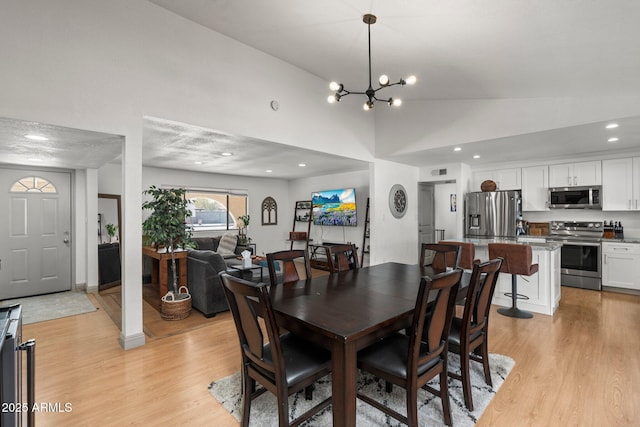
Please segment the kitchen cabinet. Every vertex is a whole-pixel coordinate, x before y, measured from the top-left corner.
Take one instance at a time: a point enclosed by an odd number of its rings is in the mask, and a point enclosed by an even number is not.
[[[558,187],[584,186],[593,185],[602,185],[602,161],[592,161],[590,162],[585,162],[566,164],[549,165],[549,187],[553,188]]]
[[[507,169],[476,171],[472,173],[472,191],[480,191],[481,183],[486,180],[492,180],[496,182],[497,190],[517,190],[521,189],[521,168],[511,168]]]
[[[521,176],[522,192],[522,211],[548,211],[549,169],[547,165],[543,166],[538,166],[522,168]]]
[[[602,244],[603,249],[602,270],[602,283],[603,287],[609,287],[640,290],[640,244],[633,243],[611,242],[604,241]]]
[[[607,160],[602,161],[602,199],[604,211],[615,211],[640,210],[640,157],[630,158]]]

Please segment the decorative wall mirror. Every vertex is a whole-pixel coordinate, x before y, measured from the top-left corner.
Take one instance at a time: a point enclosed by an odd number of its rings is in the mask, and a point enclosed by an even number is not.
[[[267,196],[262,202],[261,208],[262,218],[262,225],[277,225],[277,204],[274,198]]]
[[[111,243],[116,241],[121,242],[121,195],[98,193],[98,202],[99,224],[100,229],[98,234],[100,239],[99,243]],[[107,225],[115,226],[116,233],[114,237],[110,237],[107,227]]]

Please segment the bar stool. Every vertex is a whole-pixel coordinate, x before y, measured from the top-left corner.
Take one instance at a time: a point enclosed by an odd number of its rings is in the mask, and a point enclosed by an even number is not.
[[[517,308],[517,299],[528,299],[526,295],[517,294],[517,275],[530,276],[538,272],[539,264],[532,264],[532,250],[530,245],[499,243],[488,243],[489,259],[495,259],[500,257],[504,260],[500,271],[512,275],[512,293],[505,293],[506,296],[511,296],[513,305],[509,308],[502,308],[498,309],[499,313],[506,316],[525,319],[534,317],[532,313]]]

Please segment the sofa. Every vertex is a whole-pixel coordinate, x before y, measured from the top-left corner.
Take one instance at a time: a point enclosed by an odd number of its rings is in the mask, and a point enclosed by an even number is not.
[[[227,301],[222,286],[221,274],[226,272],[237,277],[247,278],[238,271],[231,270],[227,271],[227,267],[223,256],[211,250],[189,250],[187,256],[187,268],[188,286],[192,301],[192,307],[198,310],[207,318],[215,316],[218,313],[229,310]]]
[[[226,234],[224,236],[204,237],[200,237],[192,238],[195,245],[192,249],[201,250],[208,250],[217,252],[225,259],[234,259],[238,256],[245,250],[253,252],[251,247],[247,245],[242,245],[238,244],[238,235]],[[230,245],[226,245],[226,251],[220,250],[220,242],[223,237],[235,243],[235,246],[231,243]],[[234,246],[232,249],[231,246]]]

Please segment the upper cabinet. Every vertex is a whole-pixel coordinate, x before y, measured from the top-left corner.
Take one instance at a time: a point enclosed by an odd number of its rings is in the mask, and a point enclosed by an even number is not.
[[[602,161],[602,194],[603,210],[615,211],[640,210],[640,157],[622,159],[606,160]]]
[[[472,186],[471,191],[481,191],[480,188],[482,182],[486,180],[492,180],[496,182],[497,190],[516,190],[521,189],[521,168],[510,168],[508,169],[504,169],[473,172]]]
[[[592,161],[588,162],[565,164],[549,165],[549,187],[566,187],[577,186],[602,185],[602,161]]]
[[[548,210],[549,169],[547,165],[542,166],[538,166],[522,168],[522,211],[544,211]]]

